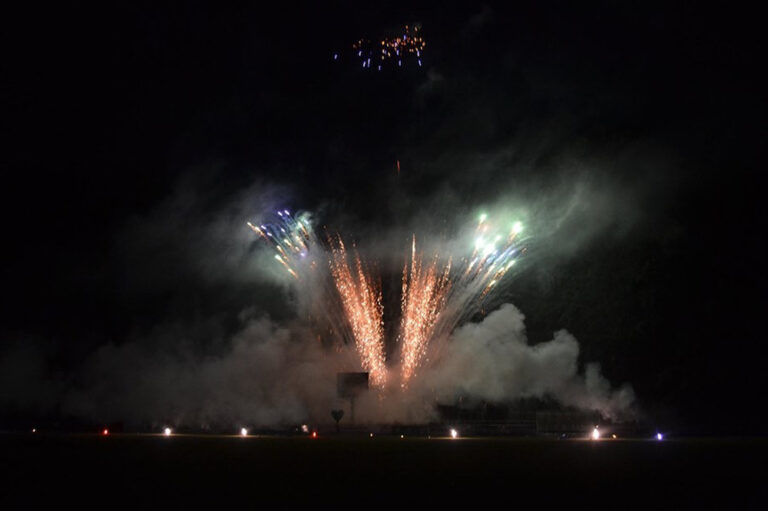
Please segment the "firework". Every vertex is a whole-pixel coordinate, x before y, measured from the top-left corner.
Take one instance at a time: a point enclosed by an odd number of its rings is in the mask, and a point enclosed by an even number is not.
[[[421,35],[421,27],[417,25],[413,26],[406,25],[395,36],[382,38],[374,41],[362,38],[353,43],[352,47],[356,58],[360,60],[361,68],[371,69],[373,64],[380,72],[383,65],[397,63],[398,67],[402,67],[403,63],[413,63],[421,67],[426,43]],[[338,54],[334,52],[334,60],[338,60]]]
[[[438,258],[437,254],[426,267],[423,262],[423,254],[416,254],[416,241],[414,236],[412,244],[410,267],[406,264],[403,273],[401,303],[401,326],[400,337],[402,364],[402,386],[407,386],[424,357],[437,320],[444,307],[447,294],[451,286],[450,275],[450,259],[441,271],[438,267]]]
[[[363,369],[370,373],[371,384],[375,387],[383,387],[386,382],[386,374],[384,338],[383,309],[381,287],[373,278],[356,252],[353,257],[353,265],[349,265],[349,259],[343,240],[339,237],[332,246],[332,255],[330,266],[334,282],[338,291],[347,320],[351,329],[354,342],[362,363]]]
[[[403,274],[401,312],[401,328],[399,338],[401,353],[401,385],[405,387],[425,360],[433,338],[445,338],[458,325],[468,320],[478,312],[490,294],[525,251],[520,236],[524,226],[519,222],[512,223],[506,232],[494,228],[488,221],[487,215],[482,214],[474,230],[474,241],[471,254],[461,259],[458,267],[452,272],[451,256],[441,264],[437,253],[425,268],[422,254],[417,254],[415,237],[412,244],[410,267],[406,264]]]
[[[471,249],[463,256],[456,257],[458,264],[452,264],[454,254],[440,255],[438,251],[425,259],[423,252],[417,252],[416,237],[412,238],[410,256],[403,267],[400,312],[400,326],[397,338],[400,350],[400,384],[405,389],[428,358],[428,353],[436,339],[446,339],[455,327],[469,320],[481,310],[501,281],[525,252],[521,235],[524,226],[518,221],[500,228],[489,221],[484,213],[473,227]],[[314,306],[322,311],[314,317],[322,317],[331,324],[330,331],[355,347],[363,369],[369,372],[371,385],[382,389],[388,381],[386,357],[381,283],[355,250],[348,252],[341,236],[329,237],[324,244],[314,234],[309,215],[304,212],[295,218],[286,210],[280,210],[272,223],[257,225],[248,222],[248,226],[275,249],[274,259],[295,279],[302,281],[302,289],[309,294]]]
[[[474,230],[471,255],[463,258],[447,306],[451,313],[443,316],[442,331],[448,333],[458,325],[466,321],[476,314],[489,294],[498,287],[503,278],[514,266],[526,250],[522,240],[523,224],[517,220],[506,227],[500,227],[489,222],[487,214],[481,214]]]
[[[299,268],[309,265],[312,260],[308,258],[312,246],[316,244],[316,239],[313,233],[309,215],[305,213],[299,214],[295,219],[288,210],[276,210],[277,218],[274,223],[255,225],[250,222],[246,223],[251,229],[265,239],[276,251],[274,257],[294,279],[300,279]]]
[[[357,253],[349,256],[340,236],[335,239],[329,238],[325,244],[314,234],[309,214],[303,213],[294,218],[287,210],[279,210],[271,223],[256,225],[247,221],[248,226],[259,235],[275,250],[274,259],[295,279],[301,282],[301,291],[309,296],[309,316],[323,323],[327,323],[328,331],[342,340],[354,345],[361,361],[362,368],[370,373],[371,386],[381,388],[386,380],[386,372],[384,348],[383,309],[381,288]]]

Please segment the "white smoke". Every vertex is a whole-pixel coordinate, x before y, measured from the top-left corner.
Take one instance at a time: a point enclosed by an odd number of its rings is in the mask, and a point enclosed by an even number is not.
[[[304,326],[281,326],[263,317],[247,319],[239,332],[233,336],[225,353],[212,356],[193,356],[185,348],[155,350],[145,342],[103,346],[87,361],[84,381],[65,395],[64,410],[77,416],[116,420],[128,419],[141,422],[165,421],[200,426],[214,424],[284,425],[305,422],[328,422],[330,409],[347,408],[349,404],[336,398],[336,372],[360,369],[352,348],[323,347]],[[439,357],[426,367],[407,390],[389,389],[381,396],[375,391],[359,402],[357,416],[362,422],[419,422],[437,418],[435,404],[454,402],[455,396],[506,404],[520,398],[551,398],[564,405],[599,412],[606,418],[616,419],[631,416],[634,394],[628,385],[613,389],[595,364],[587,364],[583,373],[579,372],[579,344],[566,330],[557,331],[552,340],[532,345],[527,342],[523,314],[511,304],[504,304],[481,321],[460,326],[446,342]]]
[[[260,425],[297,424],[303,421],[324,419],[334,404],[336,371],[344,367],[345,354],[324,351],[302,328],[281,326],[264,317],[246,320],[242,329],[232,339],[224,353],[194,356],[178,339],[176,348],[156,350],[146,340],[117,346],[109,344],[99,349],[86,364],[84,382],[65,397],[65,408],[68,412],[85,417],[99,417],[105,420],[125,420],[151,422],[163,419],[172,423],[202,426],[212,424],[237,424]]]
[[[444,347],[440,358],[425,369],[421,385],[434,391],[438,399],[449,400],[458,394],[493,402],[506,402],[520,398],[551,398],[566,406],[598,411],[606,418],[618,418],[630,414],[635,397],[631,387],[627,385],[615,390],[601,374],[598,364],[587,364],[583,374],[579,373],[579,345],[577,340],[565,330],[556,331],[552,340],[531,345],[526,338],[523,314],[512,304],[503,304],[500,308],[492,312],[479,323],[468,323],[456,329]]]

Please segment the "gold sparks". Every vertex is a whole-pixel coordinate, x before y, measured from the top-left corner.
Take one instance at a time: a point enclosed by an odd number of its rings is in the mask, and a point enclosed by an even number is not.
[[[450,274],[451,264],[450,259],[440,272],[439,265],[437,254],[426,267],[423,262],[423,253],[416,254],[416,241],[413,237],[410,270],[407,262],[403,270],[401,307],[401,327],[399,341],[401,345],[402,369],[402,380],[401,385],[405,387],[416,372],[425,357],[429,342],[451,286]]]
[[[371,385],[380,388],[385,385],[387,375],[386,371],[384,345],[383,308],[381,289],[364,267],[358,254],[354,254],[354,267],[348,263],[348,256],[343,242],[340,237],[335,240],[336,244],[331,239],[332,251],[330,266],[335,284],[341,298],[343,308],[354,338],[355,346],[360,357],[363,369],[369,372]]]

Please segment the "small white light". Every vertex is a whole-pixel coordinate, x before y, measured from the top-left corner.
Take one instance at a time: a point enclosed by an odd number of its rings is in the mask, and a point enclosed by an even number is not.
[[[401,434],[400,437],[402,440],[404,437],[404,435]]]
[[[172,432],[171,428],[167,427],[164,430],[164,435],[166,436],[170,436]]]
[[[600,438],[600,434],[597,426],[596,425],[591,435],[593,440],[599,440]]]
[[[663,439],[663,435],[661,433],[657,433],[656,435],[656,439],[659,441],[661,441]]]
[[[458,431],[455,429],[450,429],[450,434],[451,438],[455,438],[454,439],[458,437]]]
[[[242,437],[248,436],[248,430],[245,428],[241,428],[240,433]]]

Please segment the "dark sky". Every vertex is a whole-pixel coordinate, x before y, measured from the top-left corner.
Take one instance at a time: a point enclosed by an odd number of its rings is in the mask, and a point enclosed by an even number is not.
[[[530,339],[547,339],[555,329],[566,328],[580,340],[584,359],[600,361],[609,381],[632,383],[642,408],[688,432],[767,432],[754,418],[766,388],[763,319],[767,307],[765,261],[767,219],[763,183],[766,132],[763,33],[757,14],[730,4],[714,11],[685,2],[562,2],[434,4],[414,7],[402,2],[354,3],[333,7],[254,2],[225,7],[200,3],[169,7],[131,2],[104,5],[75,2],[69,7],[4,9],[1,69],[3,80],[2,218],[4,224],[0,356],[26,344],[42,361],[28,378],[76,380],[83,360],[105,342],[122,343],[166,324],[184,324],[203,340],[249,305],[280,315],[270,297],[279,291],[268,283],[206,275],[199,263],[216,240],[200,230],[252,185],[280,189],[282,205],[322,211],[362,237],[424,214],[451,195],[448,208],[495,202],[510,193],[550,196],[584,181],[606,199],[605,206],[584,213],[592,228],[573,221],[541,245],[541,265],[532,264],[506,294],[526,315]],[[375,38],[413,21],[421,23],[428,44],[423,66],[379,73],[361,69],[348,47],[360,36]],[[41,413],[34,398],[21,392],[5,416]]]

